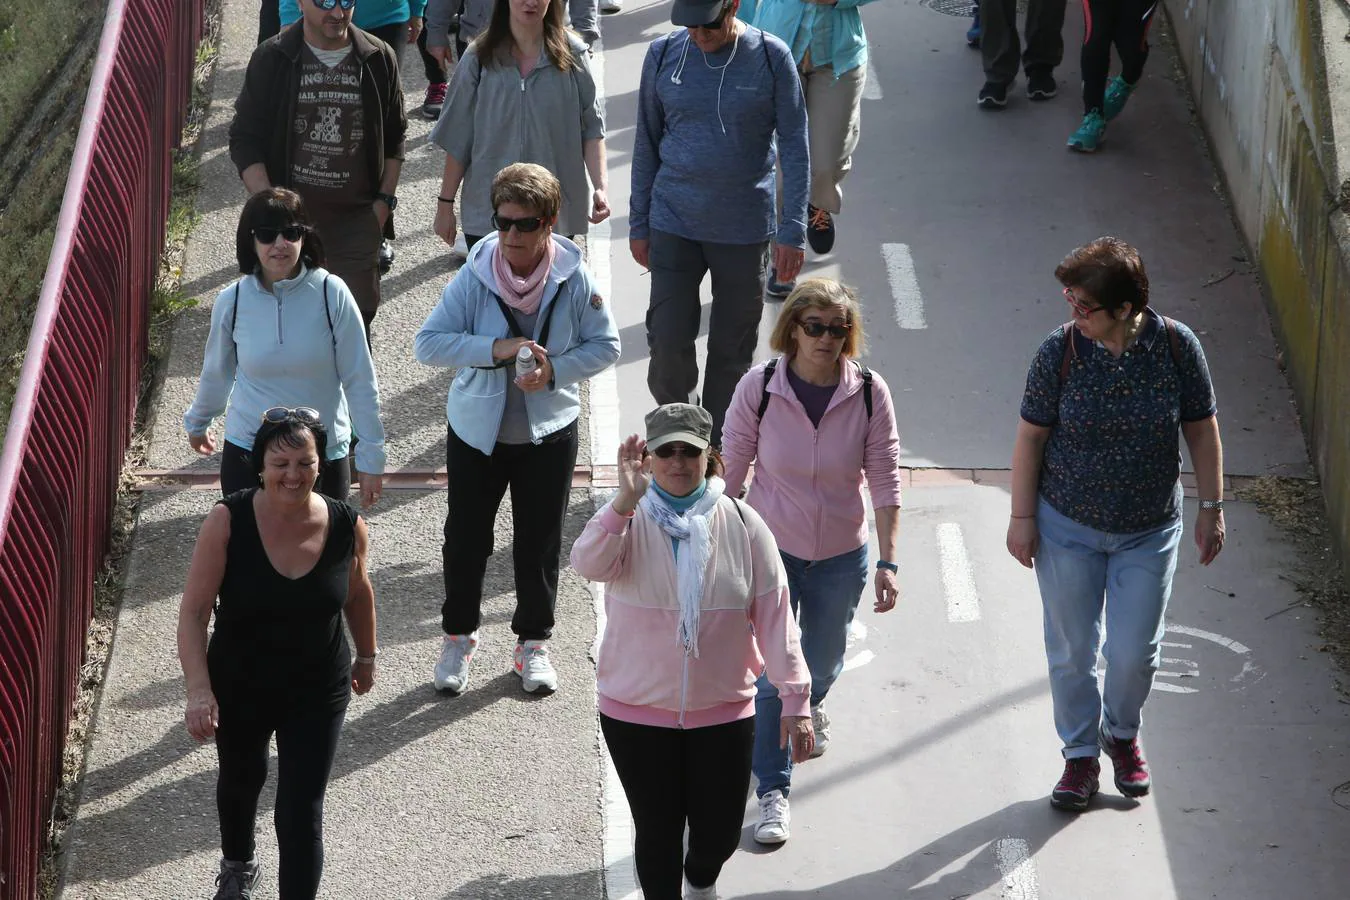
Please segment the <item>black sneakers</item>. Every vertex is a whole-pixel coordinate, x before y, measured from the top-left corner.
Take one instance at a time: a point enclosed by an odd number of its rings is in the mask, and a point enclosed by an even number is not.
[[[979,92],[977,103],[983,109],[1001,109],[1007,106],[1007,84],[992,82],[986,82]]]
[[[1028,73],[1027,92],[1028,98],[1033,101],[1040,101],[1049,100],[1057,95],[1057,83],[1052,72],[1043,72],[1039,71],[1034,73]]]
[[[1060,810],[1079,812],[1086,810],[1092,797],[1099,789],[1100,763],[1095,757],[1066,759],[1063,774],[1053,790],[1050,801],[1052,806]]]
[[[832,249],[835,242],[835,227],[830,213],[812,205],[808,204],[807,238],[812,250],[818,254],[828,254]]]

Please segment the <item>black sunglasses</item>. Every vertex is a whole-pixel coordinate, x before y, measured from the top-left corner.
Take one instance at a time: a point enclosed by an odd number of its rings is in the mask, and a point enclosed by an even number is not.
[[[730,4],[722,6],[722,10],[718,17],[712,22],[704,25],[692,26],[705,31],[716,31],[722,28],[726,20],[730,10]]]
[[[700,457],[704,450],[689,445],[670,443],[661,446],[650,452],[662,459],[670,459],[678,453],[686,459],[692,460]]]
[[[537,231],[546,221],[544,217],[540,216],[517,218],[507,218],[494,213],[492,220],[493,226],[499,231],[504,233],[509,231],[513,225],[520,233],[531,233]]]
[[[339,5],[343,10],[350,10],[355,6],[356,0],[313,0],[315,6],[323,10],[327,11],[331,10]]]
[[[273,244],[279,235],[290,243],[296,243],[302,240],[309,230],[307,226],[298,224],[294,224],[282,227],[260,227],[252,229],[251,235],[259,242],[265,245]]]
[[[815,321],[798,320],[798,324],[809,337],[816,338],[820,337],[827,333],[833,338],[842,339],[848,336],[851,326],[847,324],[842,325],[832,324],[827,325],[823,323]]]
[[[307,426],[312,426],[322,424],[319,412],[312,408],[303,406],[294,408],[290,408],[282,406],[276,406],[268,409],[262,413],[262,419],[264,423],[279,424],[291,419]]]

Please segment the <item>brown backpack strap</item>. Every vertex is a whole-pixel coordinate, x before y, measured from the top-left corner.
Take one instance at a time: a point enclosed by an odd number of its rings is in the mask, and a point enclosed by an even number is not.
[[[1059,382],[1061,386],[1067,381],[1070,371],[1071,362],[1077,358],[1076,348],[1073,338],[1073,323],[1069,322],[1060,327],[1064,338],[1064,347],[1059,374]]]
[[[1161,316],[1164,327],[1166,331],[1171,355],[1173,362],[1179,377],[1181,370],[1182,364],[1180,340],[1173,320],[1166,316]]]

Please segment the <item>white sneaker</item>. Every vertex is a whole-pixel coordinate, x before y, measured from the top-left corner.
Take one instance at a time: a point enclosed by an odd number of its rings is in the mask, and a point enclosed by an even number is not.
[[[521,677],[523,690],[529,693],[543,692],[551,693],[557,690],[558,686],[557,674],[549,659],[546,644],[541,640],[531,640],[516,644],[514,652],[514,672]]]
[[[619,13],[622,9],[622,0],[600,0],[599,8],[602,13]]]
[[[461,258],[467,258],[468,250],[464,233],[461,231],[456,234],[455,241],[451,249],[451,253]]]
[[[754,833],[755,842],[762,844],[782,844],[790,838],[790,812],[788,799],[780,790],[772,790],[759,799],[760,819]]]
[[[684,900],[718,900],[718,895],[715,884],[702,888],[697,888],[691,885],[687,878],[684,880]]]
[[[823,707],[823,702],[819,705],[811,708],[813,729],[815,734],[815,741],[813,750],[810,755],[812,759],[822,756],[828,748],[830,741],[830,719]]]
[[[478,632],[466,635],[448,635],[444,637],[442,649],[434,671],[434,683],[437,690],[461,693],[467,686],[470,663],[479,644]]]

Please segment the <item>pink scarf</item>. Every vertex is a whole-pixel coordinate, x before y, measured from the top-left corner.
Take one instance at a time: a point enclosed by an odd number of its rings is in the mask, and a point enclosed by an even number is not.
[[[510,307],[526,315],[533,315],[538,311],[555,254],[555,245],[550,236],[544,255],[536,267],[529,275],[522,277],[516,275],[502,253],[500,244],[493,246],[493,272],[503,300]]]

